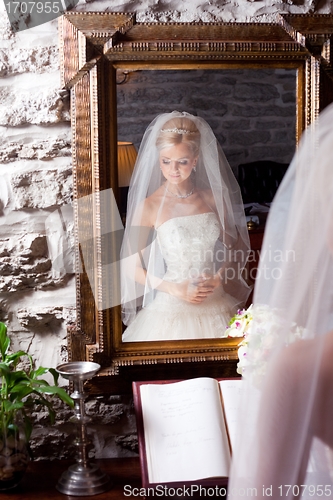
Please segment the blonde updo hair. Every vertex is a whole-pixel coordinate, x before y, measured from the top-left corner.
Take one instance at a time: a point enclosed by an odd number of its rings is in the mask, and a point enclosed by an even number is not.
[[[198,156],[200,147],[200,133],[194,122],[189,117],[175,117],[166,122],[161,129],[156,141],[156,146],[159,151],[166,148],[172,147],[181,143],[187,144],[194,156]]]

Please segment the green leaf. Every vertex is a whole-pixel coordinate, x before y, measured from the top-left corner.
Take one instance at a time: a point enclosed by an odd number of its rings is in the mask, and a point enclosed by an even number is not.
[[[49,370],[48,368],[40,367],[37,369],[32,371],[30,375],[31,375],[31,378],[36,378],[49,372]]]
[[[24,426],[24,430],[27,442],[29,442],[31,435],[33,426],[32,425],[31,419],[26,414],[24,411],[25,410],[22,410],[23,416]]]
[[[33,387],[37,387],[37,388],[41,386],[48,386],[50,385],[46,380],[42,379],[33,379],[35,378],[31,379],[31,384]]]
[[[5,359],[5,357],[8,350],[10,344],[10,340],[8,336],[7,335],[7,328],[5,324],[1,322],[0,323],[0,350],[3,362]]]
[[[10,392],[11,399],[22,399],[26,397],[33,392],[33,390],[30,385],[26,384],[27,385],[18,385],[13,387]]]
[[[10,368],[9,367],[6,363],[2,362],[0,364],[0,373],[1,375],[6,374],[10,372]]]
[[[49,395],[56,395],[61,398],[60,399],[71,407],[75,406],[74,405],[74,401],[73,400],[67,393],[63,388],[56,386],[50,386],[46,387],[40,387],[38,391]]]
[[[0,322],[0,351],[1,355],[0,364],[0,426],[3,432],[11,426],[15,425],[14,418],[17,411],[21,410],[23,416],[25,432],[27,439],[29,439],[32,431],[32,423],[29,415],[30,411],[41,405],[47,409],[51,422],[54,423],[56,415],[53,405],[54,397],[59,397],[64,403],[73,408],[74,402],[64,389],[58,386],[59,373],[55,369],[42,367],[34,369],[33,359],[31,355],[22,350],[12,353],[8,353],[10,346],[10,340],[7,334],[7,326]],[[26,369],[17,370],[17,365],[23,357],[28,358],[30,366]],[[42,378],[46,373],[50,373],[53,378],[55,385],[50,385],[46,380]]]
[[[3,403],[3,407],[5,412],[12,412],[12,411],[21,409],[24,405],[24,403],[22,402],[12,402],[8,400],[4,400]]]
[[[21,350],[14,353],[12,353],[6,356],[6,363],[15,362],[19,361],[20,358],[24,356],[29,356],[26,352]]]
[[[53,377],[55,384],[56,385],[58,385],[58,381],[59,377],[60,374],[53,368],[49,368],[49,373],[51,373]]]
[[[14,388],[15,386],[20,384],[25,385],[30,382],[30,380],[27,374],[23,371],[19,371],[15,372],[10,372],[6,378],[7,383],[9,391],[11,392]]]

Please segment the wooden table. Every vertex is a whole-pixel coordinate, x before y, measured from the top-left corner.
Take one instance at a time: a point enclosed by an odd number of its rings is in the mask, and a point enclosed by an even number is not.
[[[162,494],[164,490],[159,490],[158,495],[150,493],[144,498],[141,481],[139,458],[133,457],[127,458],[120,458],[100,460],[94,462],[106,473],[110,476],[112,484],[111,488],[104,493],[92,496],[70,496],[62,494],[56,489],[56,485],[61,474],[68,469],[72,462],[62,461],[39,461],[30,463],[29,467],[21,483],[16,489],[9,492],[0,492],[0,500],[82,500],[86,499],[107,500],[113,500],[146,498],[148,500],[151,498],[161,498],[177,500],[182,500],[189,497],[193,500],[203,498],[208,495],[188,491],[185,495],[182,488],[179,496],[170,488],[165,495]],[[224,492],[226,491],[225,487],[219,486],[215,486],[214,492],[218,489],[217,495],[211,493],[214,488],[210,488],[210,494],[208,494],[210,500],[225,500]],[[210,487],[206,485],[206,490]]]
[[[116,500],[128,498],[141,498],[137,495],[124,495],[124,486],[129,484],[128,492],[141,487],[141,480],[139,459],[135,457],[119,458],[115,459],[95,460],[99,467],[110,476],[112,484],[111,488],[106,492],[98,495],[90,496],[70,496],[62,494],[56,489],[56,485],[60,476],[73,463],[65,461],[38,461],[30,463],[27,471],[21,483],[16,489],[9,492],[0,492],[0,500],[81,500],[89,498],[99,500]]]

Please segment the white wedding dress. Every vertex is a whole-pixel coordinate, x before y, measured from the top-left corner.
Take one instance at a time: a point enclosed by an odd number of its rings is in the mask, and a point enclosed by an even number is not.
[[[213,338],[226,337],[226,328],[231,317],[236,311],[236,300],[224,292],[222,287],[218,287],[206,300],[199,304],[193,304],[163,292],[158,291],[153,301],[139,312],[133,321],[127,328],[123,335],[123,342],[133,341],[173,340],[188,339]],[[201,214],[182,216],[169,219],[157,228],[157,240],[164,258],[167,270],[163,280],[175,282],[181,282],[190,278],[195,278],[202,274],[214,274],[214,248],[220,233],[220,227],[215,213],[210,212]]]

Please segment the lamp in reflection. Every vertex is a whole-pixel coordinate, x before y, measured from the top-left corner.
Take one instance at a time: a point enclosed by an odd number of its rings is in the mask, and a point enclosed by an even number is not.
[[[119,187],[128,187],[129,185],[135,162],[136,161],[137,153],[136,149],[133,143],[129,142],[118,142],[118,179]]]
[[[137,152],[135,147],[133,143],[129,142],[118,142],[118,182],[120,193],[120,211],[123,222],[125,221],[127,208],[127,202],[128,188],[137,156]]]

